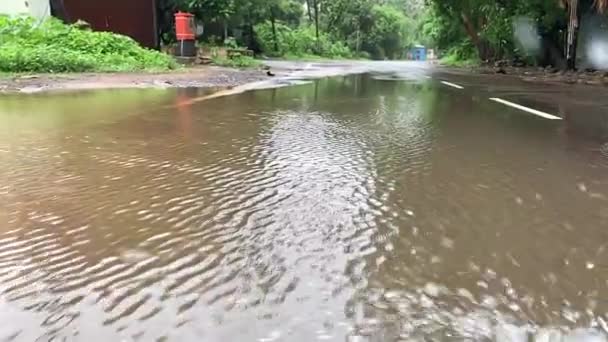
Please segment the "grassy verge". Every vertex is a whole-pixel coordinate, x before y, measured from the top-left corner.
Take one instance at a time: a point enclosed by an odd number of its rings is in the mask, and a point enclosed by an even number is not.
[[[478,59],[472,58],[465,59],[461,59],[454,55],[449,55],[440,59],[440,64],[447,66],[454,67],[471,67],[478,66],[480,65],[480,61]]]
[[[454,67],[472,67],[479,66],[481,63],[476,50],[474,46],[467,42],[462,42],[455,45],[449,49],[444,57],[440,59],[440,64],[447,66]]]
[[[26,17],[11,18],[4,16],[0,16],[0,72],[7,73],[54,73],[77,72],[116,72],[139,71],[164,71],[177,68],[177,63],[169,56],[156,51],[143,48],[130,38],[125,36],[106,32],[95,32],[81,25],[66,25],[56,19],[50,19],[39,25],[34,19]]]
[[[232,58],[220,57],[216,57],[212,59],[213,64],[219,66],[235,68],[252,68],[260,66],[261,62],[252,57],[244,56],[240,56]]]

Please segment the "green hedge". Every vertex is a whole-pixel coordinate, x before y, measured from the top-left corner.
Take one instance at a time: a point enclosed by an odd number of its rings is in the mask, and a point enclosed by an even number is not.
[[[106,32],[96,32],[74,25],[66,25],[54,18],[40,23],[31,18],[25,17],[11,18],[4,16],[0,16],[0,72],[46,72],[123,71],[159,71],[172,69],[177,66],[173,58],[162,53],[144,48],[129,37]]]

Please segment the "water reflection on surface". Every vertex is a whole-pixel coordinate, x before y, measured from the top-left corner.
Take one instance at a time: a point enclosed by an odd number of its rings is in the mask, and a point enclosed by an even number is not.
[[[307,341],[486,340],[607,340],[602,331],[607,329],[608,191],[607,167],[598,142],[593,153],[576,149],[577,135],[565,136],[563,124],[526,116],[474,96],[439,87],[435,82],[363,76],[325,79],[309,84],[198,101],[202,94],[195,90],[163,91],[111,91],[0,99],[0,300],[1,338],[20,341],[45,340]]]

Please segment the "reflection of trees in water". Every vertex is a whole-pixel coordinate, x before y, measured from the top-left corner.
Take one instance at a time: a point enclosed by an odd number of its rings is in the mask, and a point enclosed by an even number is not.
[[[358,270],[358,274],[351,274],[354,287],[358,289],[345,308],[355,323],[359,333],[370,334],[373,340],[393,340],[399,337],[401,320],[395,316],[387,315],[383,309],[374,308],[370,301],[392,286],[386,277],[406,281],[407,277],[400,265],[407,264],[412,260],[409,248],[403,243],[404,235],[409,234],[409,228],[406,224],[412,209],[407,202],[407,195],[400,194],[404,177],[411,173],[424,172],[432,145],[433,135],[435,89],[415,83],[388,81],[376,81],[363,79],[359,88],[365,91],[358,96],[366,96],[370,106],[366,108],[365,123],[360,123],[363,128],[371,165],[375,165],[374,174],[377,186],[369,198],[372,210],[378,213],[374,220],[374,232],[370,237],[370,243],[373,247],[372,252],[351,261],[346,270]],[[365,278],[364,287],[360,282],[361,277]],[[407,284],[401,283],[400,288]]]

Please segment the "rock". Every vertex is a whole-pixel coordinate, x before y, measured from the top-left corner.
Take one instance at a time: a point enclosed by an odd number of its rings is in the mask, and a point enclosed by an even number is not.
[[[547,66],[546,68],[545,66],[544,72],[547,73],[554,73],[558,72],[558,70],[552,66]]]
[[[198,64],[203,65],[207,65],[212,63],[212,58],[204,56],[199,56],[196,62]]]
[[[592,85],[601,85],[603,84],[602,80],[594,79],[593,80],[589,80],[585,81],[585,84]]]
[[[166,81],[160,80],[154,80],[153,82],[154,86],[162,88],[167,88],[171,86],[171,83]]]
[[[24,75],[17,78],[22,79],[36,79],[41,77],[38,75]]]

